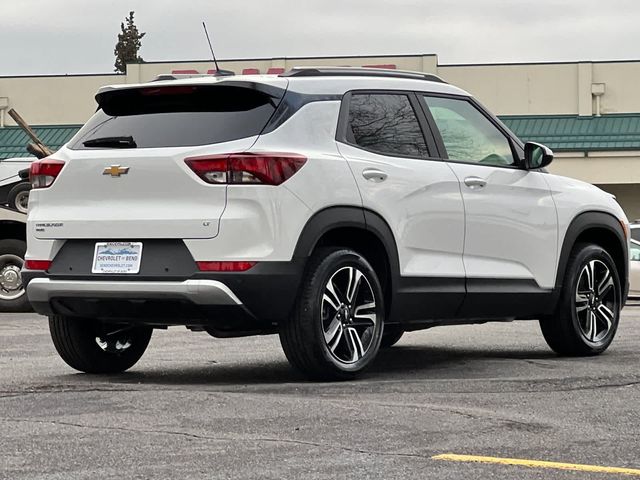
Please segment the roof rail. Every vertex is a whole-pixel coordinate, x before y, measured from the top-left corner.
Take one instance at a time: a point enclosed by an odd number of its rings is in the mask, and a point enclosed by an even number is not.
[[[290,70],[279,75],[282,77],[311,77],[334,76],[360,76],[375,77],[398,78],[412,79],[429,81],[441,83],[448,83],[436,75],[427,73],[419,72],[390,69],[358,67],[322,67],[295,67]]]
[[[218,72],[216,73],[194,73],[188,74],[182,73],[160,74],[155,77],[151,82],[159,81],[174,80],[193,78],[214,77],[219,77],[234,76],[235,74],[234,72],[226,70],[211,70],[208,72]]]

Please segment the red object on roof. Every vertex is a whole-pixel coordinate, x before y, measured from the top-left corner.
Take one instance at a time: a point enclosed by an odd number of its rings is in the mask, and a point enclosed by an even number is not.
[[[285,72],[285,70],[284,68],[276,67],[272,67],[267,70],[267,74],[280,74]]]
[[[246,68],[242,70],[242,74],[245,75],[251,75],[260,74],[260,70],[256,68]]]
[[[394,64],[380,64],[376,65],[363,65],[364,68],[372,68],[391,69],[396,69],[396,65]]]
[[[198,74],[200,73],[196,70],[190,69],[186,69],[182,70],[172,70],[171,73],[174,74]]]

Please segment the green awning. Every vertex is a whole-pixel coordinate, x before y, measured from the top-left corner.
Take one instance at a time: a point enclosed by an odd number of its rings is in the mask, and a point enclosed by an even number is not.
[[[501,116],[500,118],[522,141],[533,141],[545,144],[556,151],[589,151],[612,150],[640,150],[640,114],[609,114],[599,117],[581,117],[570,115],[532,116]]]
[[[30,156],[26,150],[26,146],[30,141],[29,137],[18,127],[10,126],[8,127],[0,128],[0,159],[6,158]],[[57,126],[36,126],[32,127],[35,132],[45,145],[54,150],[58,149],[76,134],[81,125],[59,125]]]

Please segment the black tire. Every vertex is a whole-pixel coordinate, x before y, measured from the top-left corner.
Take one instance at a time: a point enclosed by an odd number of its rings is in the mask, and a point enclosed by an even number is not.
[[[288,321],[280,327],[280,340],[286,356],[292,365],[311,380],[341,380],[353,378],[369,366],[379,350],[385,313],[383,292],[376,273],[366,259],[354,251],[342,248],[323,248],[315,252],[309,260],[294,309]],[[349,295],[343,295],[342,283],[351,284],[348,278],[360,278],[349,303]],[[340,308],[335,309],[327,294],[330,280],[334,287]],[[376,304],[365,309],[372,301]],[[324,339],[333,332],[334,336]]]
[[[381,348],[389,348],[395,345],[404,335],[404,331],[400,327],[394,326],[385,327],[382,337],[381,344]]]
[[[26,242],[14,239],[0,240],[0,312],[26,312],[31,310],[31,309],[19,272],[23,265],[26,248]],[[17,277],[17,285],[13,279]]]
[[[137,327],[103,324],[93,319],[57,316],[49,316],[49,324],[51,336],[55,347],[61,358],[71,367],[82,372],[95,374],[120,373],[132,367],[141,358],[149,343],[152,333],[152,327]],[[98,342],[98,336],[107,342],[101,347]],[[118,340],[121,346],[131,343],[127,348],[118,348]]]
[[[575,246],[570,256],[564,278],[563,287],[555,315],[539,320],[543,335],[550,348],[560,355],[569,356],[586,356],[600,354],[608,348],[616,334],[620,316],[621,303],[621,287],[615,263],[607,251],[595,244],[580,243]],[[588,265],[593,265],[595,273],[591,275],[594,279],[594,289],[588,289],[589,275],[585,269],[592,270]],[[600,286],[607,284],[605,294],[600,293]],[[611,280],[605,282],[606,268],[609,272]],[[605,306],[607,310],[602,310],[601,305]],[[598,275],[602,277],[599,282]]]
[[[22,182],[17,184],[9,191],[7,199],[8,206],[23,213],[27,212],[26,202],[23,202],[26,193],[26,199],[28,202],[28,193],[31,189],[31,184],[28,182]]]

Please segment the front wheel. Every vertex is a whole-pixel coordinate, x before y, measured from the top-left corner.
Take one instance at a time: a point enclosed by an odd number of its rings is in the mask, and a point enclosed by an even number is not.
[[[620,282],[614,261],[607,251],[595,244],[577,244],[573,251],[568,263],[560,299],[555,316],[541,319],[540,324],[543,335],[549,346],[558,354],[576,356],[595,355],[604,352],[612,342],[617,330],[622,303]]]
[[[280,337],[284,352],[292,365],[311,379],[326,380],[336,380],[353,378],[371,364],[380,347],[385,310],[382,289],[376,273],[366,259],[356,252],[348,249],[320,249],[310,258],[294,310],[290,318],[280,329]]]
[[[120,373],[132,367],[141,358],[149,343],[152,333],[152,327],[135,327],[128,325],[104,324],[92,319],[69,317],[56,315],[49,317],[49,324],[51,336],[55,347],[61,358],[71,367],[82,372],[99,374],[110,373]]]

